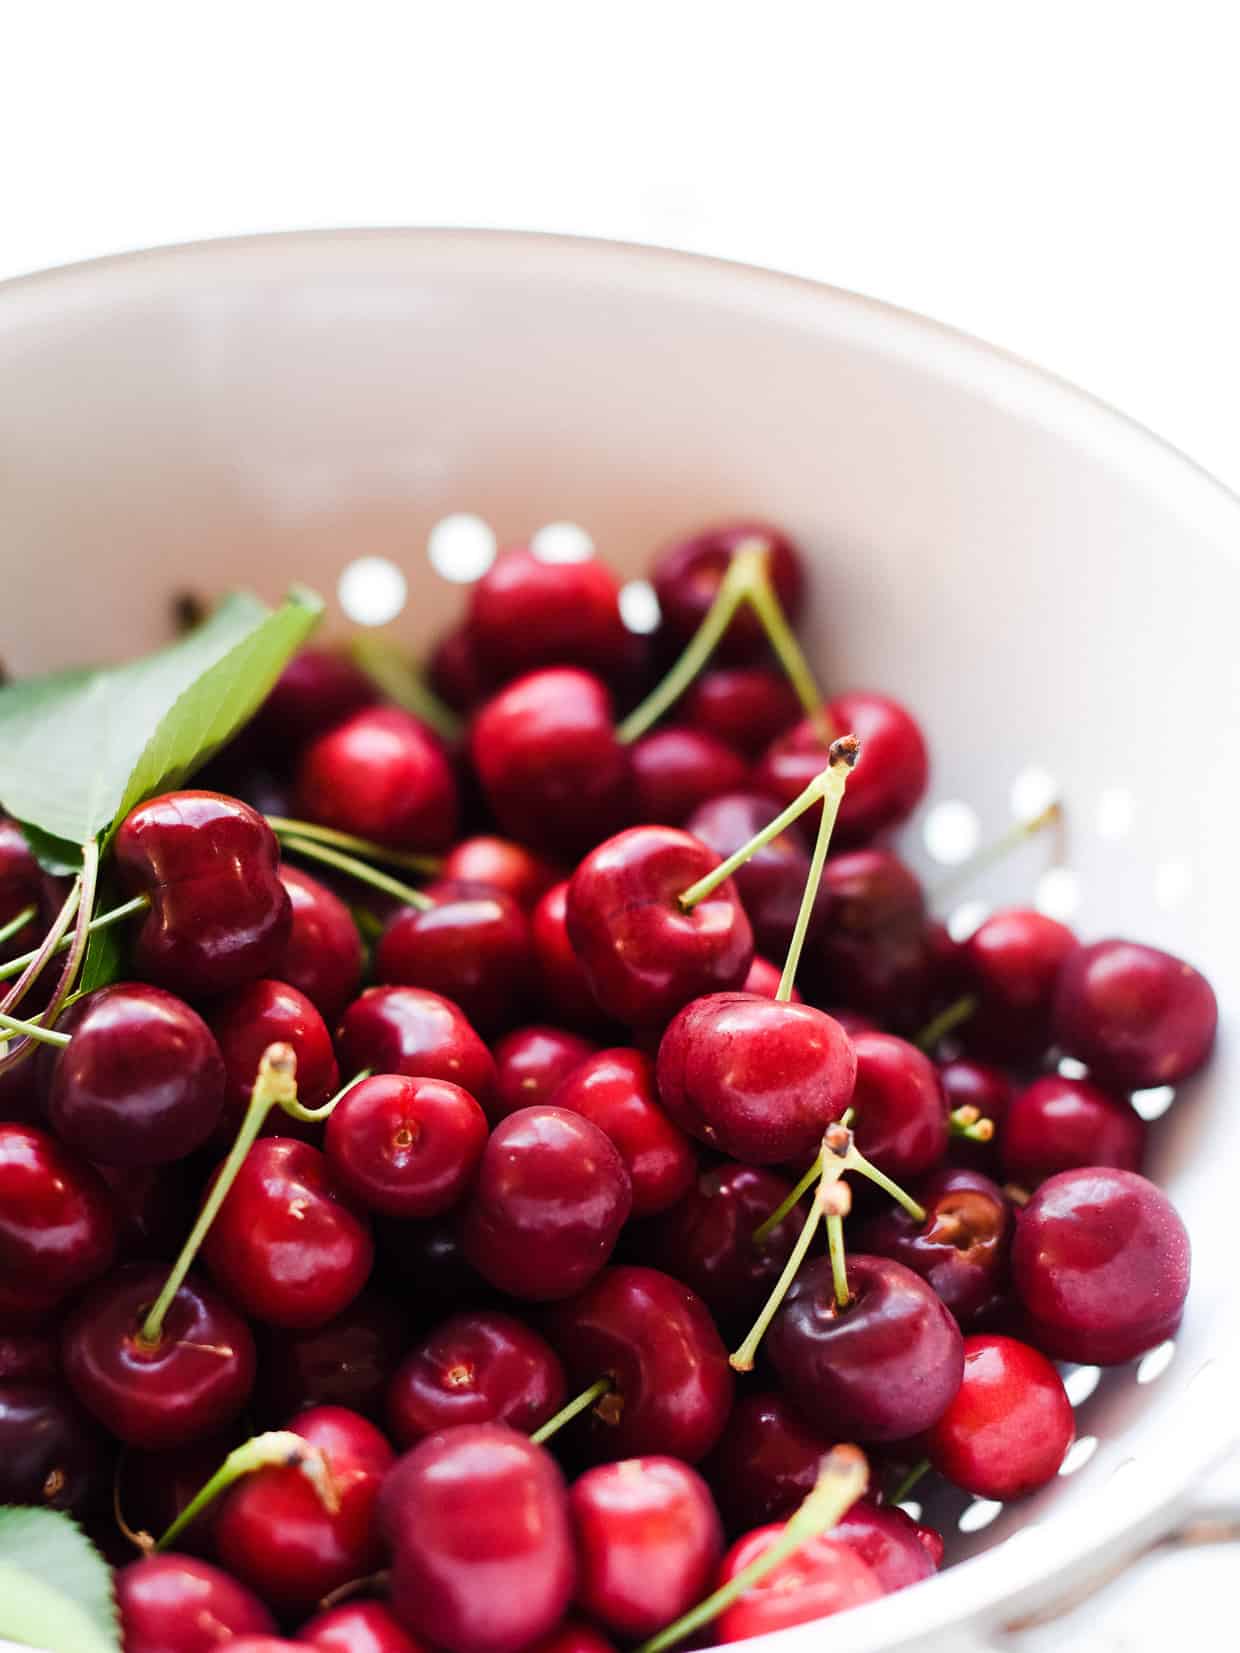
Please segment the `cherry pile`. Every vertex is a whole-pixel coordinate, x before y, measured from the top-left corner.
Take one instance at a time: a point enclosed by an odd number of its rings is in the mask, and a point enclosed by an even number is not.
[[[889,841],[928,786],[927,746],[909,710],[874,691],[820,698],[792,631],[806,582],[798,549],[777,530],[746,522],[704,532],[660,554],[652,573],[663,621],[650,638],[625,629],[616,579],[600,561],[549,564],[522,548],[503,552],[429,662],[439,728],[388,699],[345,657],[310,647],[294,658],[258,715],[191,789],[146,800],[126,817],[104,862],[111,893],[129,903],[122,978],[79,996],[49,1024],[36,981],[4,1027],[39,1050],[0,1064],[0,1501],[72,1511],[113,1564],[127,1653],[319,1647],[345,1653],[591,1653],[738,1639],[862,1604],[932,1575],[944,1545],[896,1501],[927,1471],[987,1500],[1020,1498],[1053,1479],[1073,1438],[1073,1414],[1054,1362],[1126,1363],[1173,1333],[1188,1293],[1189,1241],[1171,1202],[1141,1174],[1146,1132],[1129,1093],[1179,1082],[1207,1060],[1217,1013],[1206,979],[1175,956],[1125,939],[1089,942],[1032,909],[997,912],[957,945]],[[65,895],[13,822],[0,822],[0,993],[27,969]]]

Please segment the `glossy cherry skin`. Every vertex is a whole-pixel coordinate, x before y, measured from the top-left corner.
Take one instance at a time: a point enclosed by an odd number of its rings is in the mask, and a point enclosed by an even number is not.
[[[300,1331],[260,1328],[257,1409],[266,1427],[284,1427],[294,1414],[315,1405],[343,1406],[373,1420],[381,1420],[387,1386],[410,1340],[406,1317],[393,1301],[367,1288],[338,1316],[321,1327]]]
[[[822,928],[805,962],[817,981],[823,1003],[839,1002],[878,1019],[886,1026],[907,1030],[924,1019],[924,1009],[932,979],[937,983],[922,886],[910,869],[888,850],[867,848],[828,857],[821,885],[821,899],[826,909]]]
[[[529,1653],[615,1653],[612,1644],[597,1630],[581,1621],[569,1618],[564,1620],[559,1627],[534,1645]]]
[[[262,1138],[250,1149],[207,1234],[201,1255],[217,1284],[244,1313],[267,1324],[294,1329],[322,1326],[344,1310],[365,1285],[374,1259],[369,1226],[343,1194],[324,1155],[311,1145],[285,1137]]]
[[[1060,1376],[1049,1360],[1031,1346],[1005,1335],[983,1334],[966,1337],[964,1376],[954,1399],[926,1436],[926,1453],[935,1469],[974,1496],[1006,1502],[1030,1493],[1054,1479],[1075,1436],[1073,1411]]]
[[[753,927],[757,948],[773,957],[782,957],[788,948],[810,870],[810,854],[801,835],[790,828],[755,853],[732,875],[736,890]],[[774,798],[755,792],[733,791],[716,795],[691,814],[685,828],[722,858],[730,856],[778,815],[782,806]],[[826,903],[820,889],[811,912],[809,938],[817,935],[826,919]]]
[[[296,988],[313,1003],[325,1020],[333,1023],[357,992],[362,972],[362,940],[347,906],[333,891],[296,867],[283,866],[279,876],[289,895],[292,909],[291,933],[273,970],[274,977]]]
[[[59,1356],[57,1343],[51,1333],[28,1331],[19,1331],[0,1335],[0,1382],[45,1385],[59,1376]]]
[[[951,1113],[962,1107],[976,1107],[980,1119],[988,1120],[995,1128],[995,1134],[988,1142],[977,1142],[961,1136],[953,1136],[949,1148],[949,1160],[954,1163],[994,1174],[998,1167],[999,1136],[1013,1095],[1013,1084],[1000,1068],[966,1057],[959,1057],[939,1064],[939,1076]]]
[[[753,1523],[783,1520],[792,1513],[814,1487],[823,1458],[834,1443],[830,1437],[811,1428],[786,1398],[774,1390],[741,1395],[732,1410],[720,1440],[702,1468],[729,1533],[743,1531]]]
[[[30,921],[0,946],[0,960],[14,958],[38,946],[42,938],[46,888],[45,876],[16,820],[0,814],[0,927],[8,923],[30,905],[37,909]]]
[[[289,983],[261,978],[212,1005],[208,1019],[223,1058],[226,1077],[225,1106],[220,1137],[231,1143],[248,1105],[263,1054],[272,1043],[288,1043],[295,1053],[298,1101],[307,1108],[321,1107],[339,1087],[340,1076],[329,1031],[320,1013],[309,998]],[[304,1134],[282,1110],[273,1110],[263,1125],[264,1134]]]
[[[739,520],[708,527],[661,550],[650,573],[660,605],[661,631],[678,646],[687,643],[709,611],[735,552],[753,540],[761,541],[767,548],[767,572],[788,622],[795,623],[805,595],[801,553],[791,540],[772,525],[756,520]],[[765,635],[755,612],[743,604],[729,625],[716,652],[717,659],[736,662],[752,659],[765,646]]]
[[[796,695],[782,672],[765,666],[720,666],[702,674],[688,690],[677,711],[685,722],[725,743],[752,760],[803,715]]]
[[[239,1479],[221,1498],[213,1529],[213,1545],[220,1563],[283,1614],[302,1615],[333,1590],[378,1568],[382,1554],[373,1516],[381,1482],[394,1460],[392,1449],[373,1424],[342,1407],[319,1407],[295,1416],[287,1427],[325,1457],[338,1508],[329,1511],[306,1475],[295,1466],[268,1465]]]
[[[1103,1366],[1130,1360],[1170,1336],[1179,1324],[1189,1284],[1190,1246],[1187,1232],[1173,1205],[1156,1186],[1134,1172],[1111,1168],[1085,1168],[1062,1172],[1044,1182],[1018,1217],[1012,1255],[1013,1280],[1037,1346],[1052,1358]]]
[[[745,786],[749,767],[739,754],[714,737],[694,729],[672,726],[655,730],[633,744],[634,812],[641,822],[681,826],[707,800]]]
[[[549,668],[520,677],[489,700],[473,718],[469,750],[483,793],[504,832],[551,855],[580,853],[629,818],[632,763],[627,749],[618,743],[612,718],[612,700],[604,684],[590,673],[571,668]]]
[[[1115,1097],[1089,1081],[1050,1074],[1037,1079],[1013,1098],[1000,1134],[1000,1159],[1005,1180],[1030,1188],[1060,1171],[1089,1166],[1113,1166],[1132,1171],[1139,1171],[1144,1155],[1147,1127],[1124,1097]]]
[[[850,1548],[829,1532],[811,1538],[741,1595],[715,1622],[713,1634],[722,1643],[737,1641],[823,1618],[881,1597],[885,1593],[874,1571]],[[736,1542],[725,1557],[717,1580],[722,1585],[753,1564],[783,1534],[782,1524],[757,1529]]]
[[[403,1629],[386,1606],[376,1600],[346,1601],[317,1615],[298,1630],[298,1643],[325,1650],[329,1653],[425,1653],[423,1647]]]
[[[591,1413],[585,1436],[594,1459],[666,1454],[694,1464],[708,1453],[721,1434],[731,1406],[734,1385],[725,1350],[707,1308],[692,1290],[662,1271],[625,1264],[607,1269],[579,1296],[548,1311],[546,1322],[549,1338],[567,1364],[571,1387],[584,1387],[604,1375],[611,1377],[613,1392]]]
[[[857,1235],[856,1244],[867,1253],[891,1258],[923,1277],[964,1327],[995,1306],[1006,1288],[1014,1215],[1001,1189],[983,1174],[967,1169],[945,1168],[934,1172],[913,1187],[913,1194],[926,1211],[926,1220],[920,1223],[894,1203],[866,1222]]]
[[[524,1322],[497,1310],[478,1309],[456,1314],[433,1329],[406,1357],[391,1379],[387,1399],[388,1427],[398,1444],[406,1448],[434,1432],[467,1424],[500,1422],[524,1433],[532,1432],[558,1411],[567,1397],[564,1369],[550,1345]]]
[[[479,835],[459,841],[442,860],[441,878],[459,883],[483,885],[505,895],[527,913],[560,877],[558,869],[526,847],[511,840],[495,836]]]
[[[934,1423],[958,1388],[963,1367],[962,1339],[958,1326],[945,1305],[916,1273],[889,1259],[854,1254],[847,1258],[847,1276],[853,1299],[844,1311],[836,1306],[829,1260],[819,1256],[802,1269],[772,1322],[764,1347],[786,1393],[809,1421],[846,1438],[877,1442],[906,1439]]]
[[[1050,1044],[1052,1003],[1061,966],[1078,944],[1072,930],[1036,910],[1014,907],[989,916],[961,947],[966,989],[976,996],[979,1004],[962,1031],[969,1050],[1018,1065],[1036,1062]]]
[[[830,1017],[812,1007],[768,1000],[739,993],[719,993],[690,1002],[672,1021],[660,1042],[657,1065],[658,1089],[666,1111],[681,1128],[720,1152],[751,1164],[794,1164],[807,1161],[818,1151],[825,1128],[841,1116],[851,1101],[857,1065],[853,1043]]]
[[[949,1142],[948,1108],[937,1070],[931,1060],[914,1046],[894,1036],[881,1033],[861,1033],[853,1041],[856,1054],[856,1079],[851,1101],[855,1114],[853,1127],[857,1146],[878,1168],[897,1180],[918,1176],[942,1162]]]
[[[721,864],[721,858],[688,834],[672,827],[635,827],[603,842],[581,861],[569,884],[566,909],[567,931],[598,1004],[610,1015],[633,1026],[661,1026],[681,1007],[700,994],[738,987],[747,974],[753,955],[753,934],[732,880],[727,880],[686,913],[678,897]]]
[[[260,1598],[216,1566],[191,1556],[173,1552],[146,1556],[120,1569],[115,1576],[116,1597],[126,1653],[214,1653],[225,1640],[235,1647],[241,1638],[275,1636],[276,1624]]]
[[[741,990],[747,995],[772,999],[776,998],[782,977],[782,969],[756,953]],[[788,1002],[799,1004],[804,1002],[801,993],[794,986]],[[832,1013],[847,1033],[851,1031],[840,1016]]]
[[[593,1030],[604,1020],[603,1013],[594,995],[581,960],[574,949],[567,931],[568,880],[553,886],[537,903],[531,916],[531,934],[537,973],[545,1008],[560,1021]]]
[[[1122,1089],[1142,1089],[1177,1083],[1198,1070],[1210,1054],[1217,1026],[1217,1001],[1206,977],[1172,954],[1124,940],[1107,940],[1076,950],[1063,962],[1056,989],[1052,1022],[1055,1041],[1067,1052],[1085,1062],[1096,1082]]]
[[[638,1050],[614,1048],[590,1056],[560,1084],[551,1099],[552,1105],[581,1115],[602,1130],[617,1148],[629,1174],[632,1193],[632,1217],[647,1217],[672,1206],[691,1188],[696,1168],[696,1154],[687,1136],[670,1120],[657,1101],[654,1064]]]
[[[61,1343],[64,1376],[82,1404],[125,1444],[154,1450],[186,1444],[220,1430],[240,1412],[252,1389],[255,1372],[255,1345],[246,1323],[215,1291],[190,1276],[178,1291],[168,1311],[159,1343],[149,1348],[137,1337],[144,1317],[163,1286],[166,1269],[131,1265],[119,1270],[87,1295],[66,1322]]]
[[[463,1240],[466,1257],[485,1279],[502,1291],[525,1300],[544,1301],[571,1296],[590,1281],[606,1263],[631,1209],[631,1184],[622,1157],[608,1137],[589,1120],[563,1109],[544,1105],[515,1112],[495,1127],[481,1158],[475,1185],[464,1212]]]
[[[652,1456],[601,1465],[586,1471],[570,1488],[569,1500],[578,1554],[577,1605],[594,1620],[621,1637],[644,1637],[673,1622],[708,1593],[723,1549],[723,1529],[707,1485],[691,1467],[670,1457]]]
[[[870,1568],[886,1594],[933,1576],[943,1555],[943,1540],[937,1531],[914,1521],[899,1507],[876,1504],[865,1496],[854,1504],[829,1534],[833,1541],[847,1548]]]
[[[0,1327],[20,1329],[39,1317],[69,1293],[105,1272],[114,1258],[117,1241],[117,1226],[112,1203],[97,1171],[50,1135],[32,1126],[0,1123]]]
[[[521,909],[504,894],[476,887],[471,891],[458,889],[429,909],[401,908],[388,923],[374,951],[374,974],[380,982],[419,987],[439,993],[459,1005],[470,1021],[485,1034],[503,1030],[519,1018],[533,963],[528,923]]]
[[[282,753],[286,747],[301,745],[377,699],[376,689],[367,676],[344,656],[322,648],[305,647],[289,661],[257,713],[251,727],[263,744]]]
[[[0,1504],[23,1504],[79,1513],[104,1505],[110,1490],[112,1449],[94,1422],[60,1383],[0,1381]]]
[[[525,1107],[548,1102],[559,1084],[588,1058],[595,1054],[597,1047],[590,1041],[562,1028],[540,1025],[533,1025],[512,1031],[497,1042],[493,1050],[497,1073],[495,1102],[491,1117],[498,1119]]]
[[[476,656],[496,683],[548,666],[579,666],[608,675],[626,656],[629,635],[619,612],[619,580],[605,564],[593,557],[566,563],[542,561],[528,547],[520,546],[503,551],[470,591],[467,624]]]
[[[405,1627],[448,1653],[516,1653],[554,1628],[572,1598],[576,1568],[564,1484],[556,1462],[546,1450],[501,1423],[463,1426],[431,1436],[400,1458],[381,1489],[378,1518],[392,1554],[391,1607]]]
[[[413,715],[394,705],[363,708],[310,743],[301,756],[296,777],[296,800],[300,813],[311,821],[394,847],[432,852],[449,846],[456,833],[459,806],[456,783],[449,761],[436,737]]]
[[[324,1135],[324,1149],[340,1187],[368,1209],[397,1217],[425,1220],[456,1205],[471,1183],[488,1137],[487,1119],[478,1103],[462,1088],[447,1081],[383,1074],[364,1079],[347,1090],[329,1116]]]
[[[339,1030],[338,1049],[344,1072],[356,1073],[367,1067],[377,1072],[447,1080],[467,1091],[486,1110],[492,1106],[496,1068],[490,1052],[457,1005],[433,992],[410,987],[377,987],[366,990],[346,1011]]]
[[[127,895],[148,894],[152,906],[130,939],[131,959],[139,975],[188,998],[210,997],[269,974],[287,944],[291,923],[291,901],[279,877],[279,845],[263,817],[239,800],[204,791],[181,791],[152,799],[131,810],[114,838],[113,855],[118,875]]]

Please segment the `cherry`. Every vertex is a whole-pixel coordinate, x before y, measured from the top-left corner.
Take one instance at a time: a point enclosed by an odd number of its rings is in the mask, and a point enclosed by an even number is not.
[[[963,943],[961,958],[967,989],[979,1000],[965,1027],[964,1037],[970,1049],[993,1058],[1023,1065],[1037,1061],[1050,1043],[1052,1002],[1061,965],[1078,944],[1070,928],[1034,910],[1014,907],[992,915]]]
[[[22,1327],[108,1268],[116,1251],[117,1227],[112,1203],[98,1172],[49,1135],[33,1126],[0,1123],[0,1325]]]
[[[812,1536],[718,1616],[713,1632],[721,1643],[743,1640],[826,1617],[879,1598],[885,1593],[874,1571],[848,1546],[836,1539],[833,1532]],[[785,1533],[782,1525],[757,1528],[736,1542],[724,1558],[718,1578],[724,1585],[760,1559]]]
[[[96,1425],[59,1384],[0,1381],[0,1504],[27,1504],[80,1513],[99,1505],[110,1489],[111,1453]]]
[[[614,1653],[612,1646],[600,1632],[583,1622],[569,1618],[564,1620],[558,1628],[535,1644],[529,1653]]]
[[[898,1180],[917,1176],[939,1164],[946,1154],[949,1138],[949,1120],[946,1100],[936,1068],[923,1053],[902,1039],[884,1033],[861,1033],[853,1041],[856,1054],[856,1079],[852,1097],[857,1148],[885,1174]]]
[[[455,836],[459,809],[457,786],[450,763],[437,737],[413,715],[392,704],[363,708],[312,741],[302,753],[296,773],[296,796],[299,813],[310,821],[385,845],[408,850],[435,851],[446,847]]]
[[[232,1140],[249,1103],[262,1055],[273,1043],[286,1042],[295,1052],[298,1098],[304,1108],[319,1108],[338,1088],[340,1076],[329,1032],[319,1011],[306,995],[283,981],[264,979],[249,984],[211,1006],[209,1021],[223,1058],[226,1079],[225,1108],[219,1137]],[[286,1114],[277,1111],[262,1126],[265,1134],[305,1134]]]
[[[736,891],[751,922],[757,946],[764,952],[782,955],[788,948],[810,870],[810,858],[802,837],[791,827],[758,850],[732,874]],[[756,792],[733,791],[712,797],[693,812],[685,828],[724,860],[729,857],[778,815],[781,805],[777,800]],[[826,903],[820,891],[813,906],[808,934],[812,940],[826,919]]]
[[[63,1327],[62,1354],[65,1378],[83,1405],[126,1445],[155,1449],[184,1445],[219,1430],[241,1411],[252,1388],[255,1370],[254,1343],[247,1326],[232,1307],[205,1285],[188,1278],[171,1300],[159,1340],[149,1344],[140,1337],[143,1321],[165,1282],[163,1268],[130,1266],[118,1270],[79,1304]]]
[[[595,1459],[668,1454],[693,1464],[706,1455],[721,1434],[732,1402],[733,1382],[725,1350],[705,1304],[692,1290],[663,1272],[626,1264],[607,1269],[578,1296],[547,1311],[548,1336],[566,1363],[571,1381],[583,1385],[607,1376],[612,1390],[594,1409],[590,1420],[589,1445]]]
[[[688,1610],[709,1588],[724,1546],[721,1524],[707,1485],[693,1469],[671,1457],[649,1456],[602,1465],[586,1471],[570,1488],[569,1501],[578,1552],[577,1605],[593,1619],[623,1638],[653,1634]]]
[[[551,1099],[552,1106],[579,1114],[600,1128],[617,1148],[628,1172],[632,1191],[631,1215],[638,1219],[667,1209],[683,1197],[693,1182],[697,1158],[689,1141],[658,1104],[653,1063],[639,1051],[616,1047],[590,1056],[559,1085]]]
[[[752,760],[802,715],[796,694],[782,673],[765,666],[721,666],[702,674],[686,693],[679,709],[686,723],[721,741]]]
[[[409,1341],[405,1316],[390,1300],[369,1289],[361,1293],[341,1314],[323,1326],[299,1331],[264,1329],[260,1337],[259,1400],[262,1417],[274,1427],[285,1427],[291,1415],[315,1405],[342,1406],[375,1420],[382,1416],[386,1387]]]
[[[628,751],[619,744],[613,723],[611,698],[603,682],[589,673],[571,668],[548,668],[519,678],[498,693],[475,714],[470,737],[471,757],[485,797],[505,833],[554,854],[576,854],[622,823],[630,809],[631,764]]]
[[[866,1222],[859,1234],[859,1246],[868,1253],[891,1258],[923,1277],[962,1325],[967,1325],[994,1308],[1006,1288],[1013,1223],[1012,1211],[1000,1188],[983,1174],[967,1169],[944,1168],[932,1173],[914,1188],[915,1197],[926,1213],[921,1223],[899,1206],[891,1206]]]
[[[286,1653],[290,1650],[302,1649],[305,1644],[272,1636],[258,1635],[248,1635],[234,1638],[230,1653]]]
[[[217,1558],[237,1578],[257,1591],[281,1614],[304,1615],[326,1594],[378,1568],[382,1555],[373,1516],[382,1480],[395,1459],[391,1448],[373,1424],[342,1407],[314,1408],[293,1418],[287,1428],[324,1456],[331,1508],[299,1466],[267,1465],[237,1480],[220,1499],[212,1532]]]
[[[27,922],[0,944],[0,960],[12,959],[38,946],[51,914],[44,911],[47,905],[47,880],[19,825],[9,817],[0,814],[0,927],[6,926],[31,906],[36,909]]]
[[[346,1073],[368,1068],[378,1072],[451,1081],[469,1093],[485,1109],[492,1107],[496,1067],[489,1051],[457,1005],[433,992],[411,987],[379,987],[366,990],[347,1010],[340,1026],[339,1054]]]
[[[683,831],[669,827],[635,827],[603,842],[581,861],[569,884],[566,911],[567,931],[597,1001],[608,1014],[631,1025],[660,1025],[697,995],[739,986],[748,972],[753,953],[753,935],[732,881],[728,879],[686,911],[680,899],[694,884],[720,866],[723,859]]]
[[[274,1636],[276,1625],[267,1608],[258,1597],[218,1567],[184,1554],[168,1553],[142,1557],[119,1570],[115,1576],[115,1591],[126,1653],[214,1653],[225,1639],[235,1648],[251,1638]]]
[[[741,991],[747,995],[773,999],[777,997],[782,977],[781,969],[756,953]],[[794,987],[789,996],[788,1002],[798,1004],[804,1002],[801,993]],[[832,1011],[833,1016],[850,1032],[843,1019],[846,1012],[838,1014]]]
[[[735,552],[756,539],[767,548],[767,573],[786,618],[793,623],[800,610],[805,588],[800,552],[788,537],[770,525],[755,521],[736,521],[707,528],[662,550],[657,557],[651,575],[660,606],[662,631],[677,644],[687,643],[709,612]],[[733,617],[718,647],[719,659],[745,662],[761,650],[766,637],[756,614],[744,606]]]
[[[1041,1077],[1016,1095],[1007,1112],[999,1142],[1004,1179],[1030,1188],[1057,1172],[1082,1167],[1113,1166],[1132,1171],[1139,1170],[1144,1154],[1147,1127],[1125,1099],[1114,1097],[1091,1082],[1053,1074]]]
[[[536,964],[544,1001],[553,1008],[558,1019],[591,1029],[597,1028],[603,1017],[581,961],[569,940],[566,915],[569,884],[565,881],[552,887],[538,902],[531,916],[531,932]]]
[[[261,743],[279,753],[310,740],[377,699],[376,690],[368,677],[345,657],[322,648],[305,647],[290,660],[254,718],[251,730]]]
[[[242,1311],[271,1325],[296,1329],[320,1327],[342,1311],[366,1284],[374,1256],[368,1224],[346,1200],[326,1157],[311,1145],[285,1137],[268,1137],[252,1145],[220,1207],[202,1245],[202,1256],[217,1284]]]
[[[522,1108],[548,1102],[559,1084],[597,1050],[593,1043],[566,1030],[550,1026],[532,1025],[507,1034],[495,1046],[493,1052],[497,1070],[496,1093],[493,1117],[501,1118]]]
[[[464,1256],[460,1207],[443,1217],[422,1223],[380,1218],[376,1224],[383,1260],[403,1290],[410,1288],[420,1309],[430,1315],[445,1315],[465,1302],[490,1295],[490,1288]]]
[[[823,999],[830,1003],[838,1000],[889,1025],[907,1028],[919,1021],[932,976],[933,961],[922,886],[910,869],[887,850],[868,848],[833,856],[826,863],[820,891],[826,914],[817,940],[811,951]]]
[[[620,614],[618,580],[606,565],[592,556],[575,562],[541,561],[528,547],[518,546],[503,552],[472,588],[466,622],[474,654],[494,681],[501,682],[544,666],[585,666],[606,675],[623,662],[628,652],[628,633]]]
[[[36,1332],[20,1331],[0,1335],[0,1381],[42,1385],[59,1375],[58,1349],[50,1334]]]
[[[1217,1022],[1217,1000],[1206,978],[1182,960],[1161,950],[1122,940],[1108,940],[1075,950],[1064,962],[1056,989],[1052,1022],[1055,1040],[1064,1050],[1086,1063],[1095,1081],[1122,1089],[1142,1089],[1177,1083],[1202,1067],[1213,1044]]]
[[[137,806],[124,820],[113,843],[117,873],[127,895],[147,894],[152,906],[131,941],[131,958],[139,974],[189,998],[217,995],[269,973],[287,945],[291,925],[291,901],[278,875],[279,847],[271,828],[257,812],[237,799],[199,790],[168,793]]]
[[[114,1514],[120,1513],[129,1528],[153,1537],[163,1535],[217,1471],[223,1459],[245,1439],[236,1422],[227,1430],[198,1439],[187,1445],[153,1452],[128,1447],[119,1460],[116,1472]],[[211,1557],[211,1538],[217,1506],[209,1505],[176,1537],[178,1551]]]
[[[698,730],[675,726],[658,729],[636,741],[632,747],[635,813],[644,822],[681,826],[707,800],[745,786],[749,767],[737,752],[716,738]],[[778,805],[769,812],[760,825],[778,811]]]
[[[456,844],[443,859],[441,876],[456,883],[486,886],[506,896],[527,913],[560,877],[557,869],[525,846],[501,837],[482,835],[464,839]]]
[[[386,1074],[360,1080],[344,1093],[327,1121],[323,1146],[336,1178],[344,1190],[368,1208],[392,1216],[417,1219],[432,1218],[456,1204],[470,1185],[488,1137],[487,1119],[478,1103],[463,1088],[447,1081]]]
[[[572,1595],[575,1579],[573,1544],[563,1480],[553,1458],[541,1447],[500,1423],[464,1426],[430,1436],[402,1457],[387,1477],[379,1498],[379,1521],[392,1552],[391,1606],[405,1628],[450,1653],[516,1653],[556,1627]]]
[[[939,1533],[914,1521],[901,1508],[877,1504],[863,1497],[854,1504],[831,1531],[832,1540],[851,1551],[871,1569],[884,1593],[891,1593],[933,1575],[942,1556],[944,1543]]]
[[[477,652],[472,633],[466,625],[462,624],[441,636],[431,650],[426,667],[428,684],[436,695],[457,713],[468,713],[484,699],[487,692],[487,678]]]
[[[985,1140],[959,1135],[953,1136],[949,1149],[949,1160],[977,1170],[992,1171],[997,1167],[999,1135],[1013,1094],[1013,1087],[1006,1074],[996,1067],[963,1056],[939,1064],[939,1077],[952,1115],[963,1109],[975,1110],[977,1121],[987,1121],[992,1134]]]
[[[926,1452],[934,1468],[970,1494],[1005,1502],[1031,1493],[1054,1479],[1075,1434],[1073,1411],[1058,1372],[1042,1353],[1010,1337],[983,1333],[966,1338],[964,1376],[954,1399],[926,1436]]]
[[[1064,1171],[1044,1181],[1018,1219],[1012,1253],[1013,1281],[1038,1347],[1053,1358],[1105,1366],[1130,1360],[1170,1336],[1179,1323],[1189,1284],[1190,1249],[1188,1235],[1173,1205],[1157,1187],[1138,1174],[1123,1169],[1092,1167]]]
[[[534,1301],[568,1297],[586,1285],[606,1263],[631,1208],[631,1184],[622,1157],[607,1136],[589,1120],[561,1108],[544,1105],[517,1111],[497,1125],[487,1143],[464,1215],[463,1239],[466,1258],[491,1284],[513,1296]]]
[[[519,906],[499,891],[456,886],[428,909],[402,908],[391,918],[374,951],[374,971],[378,981],[430,989],[457,1003],[472,1023],[486,1034],[508,1028],[519,1015],[523,993],[531,972],[532,955],[528,922]]]
[[[500,1422],[528,1434],[547,1421],[564,1403],[566,1391],[563,1367],[552,1349],[531,1327],[510,1315],[486,1308],[457,1314],[433,1329],[408,1355],[393,1375],[386,1399],[390,1434],[405,1448],[435,1432],[465,1424]]]
[[[721,1438],[702,1468],[729,1532],[743,1530],[755,1520],[762,1522],[781,1520],[798,1507],[816,1483],[821,1461],[832,1445],[831,1439],[810,1428],[783,1395],[772,1391],[741,1395],[733,1408]]]
[[[273,969],[273,975],[303,993],[329,1023],[339,1016],[358,990],[362,968],[362,942],[348,907],[333,891],[298,868],[283,866],[279,876],[290,897],[293,918],[287,942]]]
[[[717,1150],[753,1165],[806,1162],[817,1150],[826,1127],[842,1115],[852,1096],[857,1063],[852,1043],[832,1018],[811,1007],[731,993],[719,993],[692,1001],[672,1020],[659,1046],[656,1081],[665,1108],[677,1125]]]
[[[807,1419],[846,1437],[879,1442],[904,1439],[923,1430],[941,1414],[959,1385],[963,1362],[961,1333],[946,1306],[917,1274],[890,1259],[855,1254],[847,1257],[847,1279],[851,1296],[847,1309],[837,1306],[829,1260],[819,1257],[805,1266],[788,1291],[766,1335],[766,1350],[786,1393]]]
[[[96,1168],[108,1189],[118,1230],[117,1258],[121,1261],[143,1261],[175,1254],[185,1234],[188,1214],[192,1212],[197,1190],[190,1160],[156,1166],[126,1167],[97,1163]]]
[[[302,1626],[298,1633],[299,1643],[324,1650],[328,1653],[425,1653],[424,1649],[402,1628],[386,1606],[376,1600],[349,1601],[319,1614]]]

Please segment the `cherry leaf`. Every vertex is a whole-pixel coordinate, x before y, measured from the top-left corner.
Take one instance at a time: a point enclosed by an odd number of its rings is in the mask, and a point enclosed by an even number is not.
[[[109,1566],[73,1520],[62,1513],[40,1508],[0,1507],[0,1636],[56,1653],[120,1653],[120,1632]]]

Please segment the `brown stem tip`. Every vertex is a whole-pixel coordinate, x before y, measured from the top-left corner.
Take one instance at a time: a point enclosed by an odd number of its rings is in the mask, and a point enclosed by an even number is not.
[[[828,753],[829,763],[833,766],[838,763],[845,763],[850,769],[855,765],[861,749],[858,737],[851,733],[839,737],[831,743]]]

